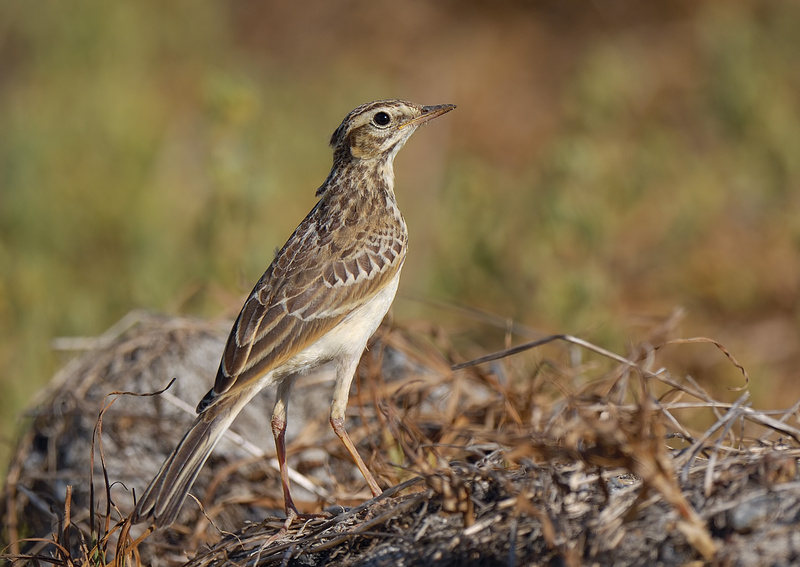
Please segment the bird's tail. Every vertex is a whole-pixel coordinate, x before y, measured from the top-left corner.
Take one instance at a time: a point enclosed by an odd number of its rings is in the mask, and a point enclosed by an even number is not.
[[[157,528],[170,525],[174,522],[189,491],[211,452],[238,414],[257,392],[258,388],[250,388],[230,394],[219,399],[198,416],[195,422],[162,467],[139,500],[128,520],[133,524],[149,521]]]

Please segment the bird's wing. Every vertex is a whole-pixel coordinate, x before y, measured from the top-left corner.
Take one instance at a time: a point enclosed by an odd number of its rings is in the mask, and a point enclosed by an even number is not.
[[[331,221],[318,204],[300,225],[281,250],[253,290],[238,316],[227,342],[214,387],[198,407],[199,412],[220,395],[283,364],[312,344],[338,324],[347,315],[366,303],[390,282],[401,268],[405,255],[406,232],[403,225],[388,223],[377,228],[366,223],[351,227]]]

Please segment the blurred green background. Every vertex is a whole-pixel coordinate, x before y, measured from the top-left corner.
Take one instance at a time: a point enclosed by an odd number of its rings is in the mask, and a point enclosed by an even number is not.
[[[786,407],[798,399],[800,246],[800,2],[707,2],[421,1],[282,2],[11,0],[0,3],[0,439],[11,442],[14,419],[64,360],[49,347],[55,336],[97,336],[133,308],[231,318],[274,253],[309,209],[332,161],[327,139],[346,113],[360,103],[379,98],[405,98],[425,104],[457,103],[458,109],[417,134],[396,160],[398,198],[411,232],[411,248],[394,313],[396,319],[444,322],[455,333],[480,326],[409,298],[424,298],[477,307],[546,332],[569,332],[620,351],[652,322],[682,305],[688,311],[680,329],[683,336],[709,335],[725,343],[752,374],[757,405]],[[682,347],[680,368],[697,376],[740,384],[736,371],[710,346]],[[501,346],[503,330],[486,330],[486,347]]]

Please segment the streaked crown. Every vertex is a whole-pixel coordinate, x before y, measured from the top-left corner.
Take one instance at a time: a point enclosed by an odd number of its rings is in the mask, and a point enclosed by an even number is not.
[[[403,100],[384,100],[368,103],[358,107],[349,113],[331,137],[330,144],[334,149],[335,158],[340,159],[354,158],[364,160],[369,160],[394,156],[418,127],[428,121],[454,109],[456,105],[448,104],[432,106],[423,106]]]

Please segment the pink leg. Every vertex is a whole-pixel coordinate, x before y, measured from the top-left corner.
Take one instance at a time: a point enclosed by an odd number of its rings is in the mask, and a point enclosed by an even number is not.
[[[370,488],[374,497],[380,495],[382,491],[373,476],[368,469],[348,435],[344,427],[344,419],[340,417],[338,418],[331,416],[330,421],[332,428],[345,446],[355,462]]]
[[[286,520],[280,530],[266,541],[267,545],[285,536],[292,522],[300,516],[291,496],[287,464],[285,442],[286,420],[288,405],[288,399],[292,384],[292,378],[283,380],[279,384],[271,421],[271,425],[276,448],[276,455],[278,459],[285,506]]]
[[[367,468],[351,440],[344,427],[345,414],[348,400],[350,385],[359,362],[360,356],[356,356],[340,361],[337,370],[330,415],[330,423],[334,431],[345,446],[368,484],[373,496],[381,495],[382,491],[373,476]]]
[[[279,463],[280,474],[284,498],[287,519],[291,517],[297,517],[298,512],[291,496],[287,464],[285,444],[285,439],[286,423],[285,416],[279,415],[273,415],[271,423],[276,447],[277,458]]]

